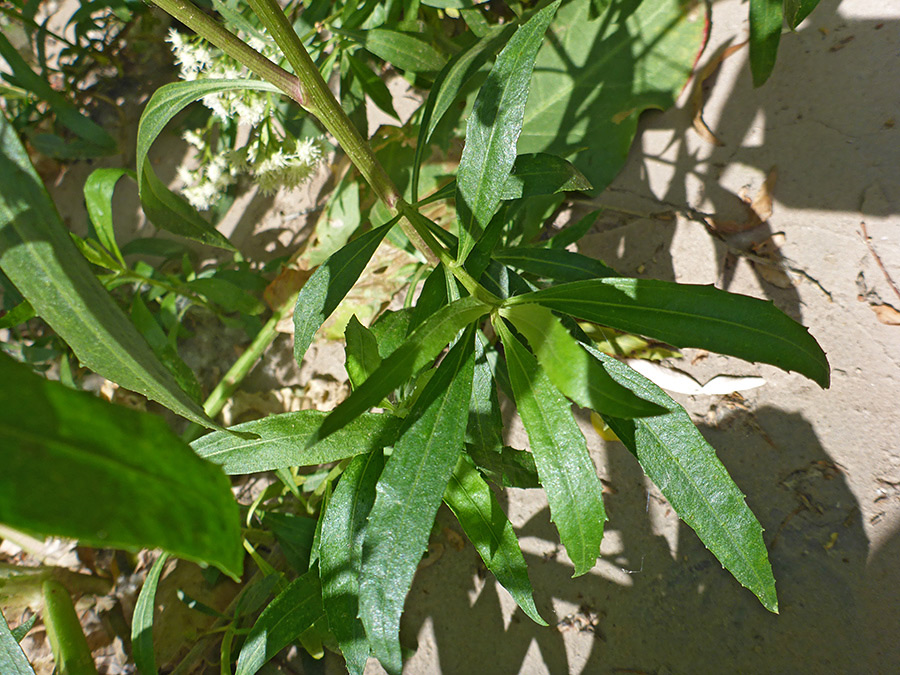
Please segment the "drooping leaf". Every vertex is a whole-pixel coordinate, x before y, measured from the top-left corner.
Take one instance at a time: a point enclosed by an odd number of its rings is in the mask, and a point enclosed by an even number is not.
[[[602,487],[588,452],[584,438],[572,415],[570,405],[554,387],[539,367],[535,359],[499,318],[494,322],[503,343],[510,382],[517,407],[528,436],[541,484],[547,495],[552,519],[560,533],[560,539],[575,567],[574,577],[587,573],[596,564],[606,516],[602,500]]]
[[[530,94],[518,143],[518,153],[545,152],[569,159],[586,177],[597,191],[604,189],[624,165],[635,134],[640,113],[647,108],[666,109],[672,105],[690,75],[694,63],[704,43],[706,29],[703,5],[674,0],[614,3],[596,19],[591,19],[592,3],[588,0],[579,0],[563,4],[548,32],[549,37],[536,59]]]
[[[532,586],[528,576],[527,567],[512,526],[490,489],[466,457],[461,455],[444,493],[444,500],[457,517],[466,535],[473,544],[487,567],[508,591],[526,615],[540,625],[547,625],[534,604]]]
[[[353,39],[374,55],[390,63],[400,70],[418,73],[436,73],[444,67],[446,59],[423,35],[381,28],[364,31],[334,29],[338,34],[345,35]]]
[[[490,307],[470,296],[456,301],[437,311],[411,334],[403,344],[384,360],[375,372],[328,415],[317,432],[309,440],[310,444],[320,441],[341,428],[371,407],[375,406],[392,391],[437,357],[438,353],[457,336],[458,332],[488,312]]]
[[[192,442],[192,447],[199,456],[221,466],[225,473],[231,475],[260,472],[295,466],[310,466],[335,461],[380,449],[392,443],[397,429],[397,419],[389,415],[370,413],[359,416],[346,426],[308,449],[305,442],[327,416],[326,412],[304,410],[272,415],[265,418],[237,425],[225,431],[211,433]]]
[[[43,610],[42,617],[55,662],[55,671],[63,675],[97,675],[97,670],[93,661],[92,655],[68,590],[58,580],[48,579],[43,582],[42,589]]]
[[[353,73],[359,80],[363,90],[382,111],[399,119],[399,116],[394,108],[392,95],[383,81],[368,65],[351,53],[345,52],[344,55]]]
[[[28,367],[0,354],[0,434],[3,450],[0,459],[0,522],[32,532],[78,539],[86,544],[102,547],[150,548],[159,547],[187,559],[214,564],[232,576],[240,576],[242,564],[238,510],[230,489],[230,483],[218,468],[197,458],[187,445],[176,436],[161,418],[104,402],[84,392],[77,392],[33,374]]]
[[[524,335],[542,368],[557,389],[578,405],[624,418],[639,417],[662,413],[663,409],[656,404],[643,400],[611,377],[600,362],[585,350],[569,333],[555,316],[546,308],[536,305],[518,305],[501,310],[501,316],[510,320],[516,328]]]
[[[505,184],[516,160],[516,145],[522,126],[534,61],[546,30],[559,5],[557,0],[536,13],[524,24],[520,26],[499,54],[489,75],[479,92],[467,123],[466,141],[458,169],[456,204],[459,220],[459,243],[458,262],[463,262],[499,207]]]
[[[197,403],[182,391],[126,316],[101,285],[71,240],[56,209],[30,162],[12,127],[5,118],[0,118],[0,267],[37,312],[72,349],[83,365],[127,389],[143,394],[185,417],[204,426],[218,428]]]
[[[423,109],[412,172],[412,198],[417,200],[418,190],[419,170],[434,129],[458,97],[462,89],[481,68],[490,56],[503,46],[512,33],[511,27],[490,28],[488,33],[468,48],[455,55],[438,74],[430,90]]]
[[[611,278],[567,283],[511,298],[507,302],[511,305],[534,303],[585,320],[664,341],[678,347],[696,347],[734,356],[750,361],[767,363],[803,374],[824,387],[829,385],[829,367],[825,354],[808,330],[776,308],[772,303],[747,296],[726,292],[712,286],[691,285],[655,280]]]
[[[236,667],[236,675],[252,675],[259,671],[268,661],[310,627],[324,615],[318,570],[314,568],[289,584],[266,608],[260,615],[251,630],[241,650]]]
[[[542,278],[559,282],[566,282],[619,276],[617,272],[600,261],[581,254],[557,248],[541,248],[533,246],[523,246],[497,250],[493,254],[493,258],[503,264]]]
[[[60,138],[58,143],[46,147],[53,155],[67,158],[109,155],[116,152],[117,146],[115,141],[106,130],[85,116],[61,93],[55,90],[45,78],[33,71],[4,34],[0,34],[0,55],[7,64],[19,84],[47,103],[58,121],[81,139],[67,145]],[[42,137],[38,135],[34,140],[39,142]]]
[[[99,242],[124,265],[124,260],[121,252],[116,242],[112,214],[112,198],[115,187],[121,177],[127,175],[135,180],[135,174],[130,170],[118,168],[101,168],[93,171],[88,177],[84,186],[85,204]]]
[[[384,458],[380,449],[365,455],[356,456],[346,468],[323,516],[319,549],[324,607],[333,633],[339,644],[349,672],[353,675],[362,675],[370,650],[364,627],[359,618],[359,579],[362,562],[364,540],[370,511],[375,500],[375,485],[384,467]]]
[[[132,658],[141,675],[157,675],[153,638],[153,631],[155,600],[157,588],[163,568],[168,558],[167,554],[163,553],[156,559],[148,572],[135,604],[132,620],[131,640],[132,644]]]
[[[812,11],[819,4],[819,0],[784,0],[784,15],[790,28],[794,30]]]
[[[377,368],[380,364],[382,359],[379,353],[378,343],[373,333],[359,322],[354,314],[345,328],[346,354],[346,362],[345,367],[352,385],[355,388],[362,384]]]
[[[170,83],[156,90],[148,102],[139,122],[136,153],[137,171],[140,198],[148,217],[159,227],[201,242],[234,250],[227,239],[208,223],[185,201],[170,191],[158,178],[147,160],[150,147],[161,131],[174,116],[188,105],[208,95],[237,90],[251,90],[281,93],[277,87],[262,80],[207,79]]]
[[[294,314],[294,359],[300,364],[319,327],[331,314],[356,282],[382,240],[396,221],[396,218],[381,227],[364,234],[341,248],[320,265],[301,289],[296,302]]]
[[[685,410],[654,384],[614,358],[595,352],[604,363],[612,376],[644,397],[671,411],[662,416],[625,420],[604,415],[603,419],[632,453],[678,514],[697,534],[706,546],[741,584],[753,592],[768,610],[778,612],[775,584],[762,535],[762,527],[747,506],[743,495]]]
[[[593,189],[591,185],[581,172],[565,159],[545,153],[519,154],[501,191],[501,199],[506,200],[553,194],[564,191],[585,191]]]
[[[20,646],[10,630],[5,618],[0,611],[0,672],[10,675],[35,675],[33,670]]]
[[[417,566],[425,550],[442,495],[463,447],[474,361],[473,328],[469,328],[444,359],[411,410],[400,436],[379,480],[366,534],[359,590],[360,617],[375,655],[390,674],[399,675],[402,665],[399,637],[400,615]]]
[[[754,86],[758,87],[765,83],[774,68],[784,19],[783,8],[783,0],[750,0],[749,20],[750,22],[749,57]]]

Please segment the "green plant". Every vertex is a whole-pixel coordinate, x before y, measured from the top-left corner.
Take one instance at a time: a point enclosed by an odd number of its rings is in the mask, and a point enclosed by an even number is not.
[[[401,12],[400,3],[306,3],[295,23],[274,0],[250,0],[251,10],[285,57],[294,74],[267,59],[187,0],[155,0],[158,5],[262,79],[197,79],[160,88],[147,105],[138,134],[137,176],[144,210],[160,227],[228,250],[232,245],[192,208],[162,185],[145,157],[155,137],[182,108],[206,95],[231,90],[282,92],[321,123],[344,151],[379,203],[366,212],[374,225],[328,256],[294,297],[280,305],[204,407],[186,392],[97,280],[62,225],[9,122],[0,121],[0,266],[27,302],[65,340],[85,366],[168,407],[209,432],[187,445],[156,418],[115,408],[36,377],[24,366],[0,356],[3,379],[0,425],[7,446],[0,458],[0,521],[20,529],[65,535],[100,546],[155,547],[241,577],[246,548],[258,570],[226,613],[215,615],[223,672],[253,673],[295,639],[314,653],[324,644],[339,648],[351,672],[359,673],[371,653],[393,674],[403,667],[398,631],[405,598],[442,502],[447,504],[487,566],[530,618],[541,624],[523,554],[490,486],[542,488],[576,576],[590,571],[597,559],[606,518],[600,484],[571,404],[598,412],[713,555],[771,611],[777,612],[777,596],[760,526],[711,448],[679,405],[644,377],[597,348],[578,320],[641,335],[681,347],[699,347],[796,371],[827,387],[830,373],[825,355],[808,331],[767,302],[702,286],[621,277],[602,262],[567,250],[588,219],[540,242],[544,219],[567,191],[603,188],[621,166],[641,109],[671,104],[702,44],[703,18],[676,3],[513,3],[503,20],[468,2],[431,0]],[[352,318],[346,327],[347,371],[354,391],[332,411],[284,413],[223,430],[211,417],[272,338],[274,323],[293,309],[295,357],[301,361],[320,326],[351,289],[381,242],[388,236],[418,252],[431,268],[414,304],[383,314],[368,328]],[[342,54],[300,39],[297,25],[331,6],[331,34],[390,62],[415,82],[431,81],[412,154],[398,143],[374,152],[322,78]],[[419,200],[419,178],[431,142],[471,90],[464,146],[454,180]],[[153,598],[164,558],[152,568],[136,608],[132,634],[135,660],[143,673],[156,672],[152,643]],[[280,479],[240,514],[221,471],[228,475],[274,471]],[[498,390],[514,401],[528,434],[530,451],[503,447]],[[425,216],[424,207],[444,200],[455,203],[452,232]],[[91,256],[98,247],[79,246],[93,264],[128,273],[97,231],[112,261]],[[343,75],[372,90],[376,86],[356,61]],[[300,477],[296,467],[324,465],[315,475]],[[547,30],[554,30],[554,49],[540,50]],[[614,93],[630,72],[627,96]],[[284,557],[266,553],[276,541]]]

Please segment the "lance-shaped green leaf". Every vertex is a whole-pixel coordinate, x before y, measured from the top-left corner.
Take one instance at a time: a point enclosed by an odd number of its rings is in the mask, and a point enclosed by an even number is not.
[[[496,351],[487,352],[487,340],[478,332],[475,339],[475,361],[472,391],[466,437],[467,443],[474,447],[488,451],[497,452],[502,448],[502,437],[503,421],[493,373],[496,360]]]
[[[517,408],[528,436],[540,480],[549,501],[551,518],[558,528],[560,539],[575,567],[574,576],[585,574],[593,567],[598,556],[606,517],[602,499],[602,487],[588,452],[584,438],[572,415],[570,403],[555,389],[534,358],[499,318],[494,322],[504,346],[509,377]]]
[[[794,30],[812,11],[819,4],[819,0],[784,0],[784,15],[790,28]]]
[[[487,484],[465,456],[460,456],[444,494],[444,500],[456,516],[466,535],[473,544],[487,567],[510,594],[526,615],[540,625],[547,625],[539,613],[534,603],[532,586],[528,575],[526,563],[512,526]]]
[[[359,81],[363,90],[382,111],[398,119],[399,116],[394,108],[392,95],[383,80],[364,62],[349,52],[345,52],[343,55],[349,65],[350,69]]]
[[[603,325],[663,341],[678,347],[696,347],[734,356],[753,362],[764,362],[805,375],[824,387],[829,386],[829,366],[824,352],[807,329],[776,308],[772,302],[720,290],[710,285],[691,285],[655,280],[609,278],[568,283],[513,297],[507,301],[509,305],[536,303],[558,312]]]
[[[384,466],[384,458],[381,451],[355,457],[346,468],[322,518],[319,552],[322,583],[323,604],[332,631],[339,644],[349,672],[354,675],[362,675],[370,650],[364,627],[359,618],[359,580],[362,563],[363,545],[370,511],[375,500],[375,486]]]
[[[307,447],[306,441],[321,425],[328,413],[312,410],[305,410],[274,415],[231,427],[228,431],[214,432],[196,440],[190,445],[198,455],[222,467],[226,474],[233,475],[275,470],[295,466],[311,466],[334,461],[377,450],[392,444],[398,427],[398,420],[391,415],[368,413],[359,416],[347,425],[315,445]]]
[[[412,173],[412,196],[414,200],[418,198],[418,188],[419,170],[434,129],[459,96],[462,89],[481,68],[490,56],[503,45],[512,33],[511,26],[491,28],[488,34],[482,37],[472,45],[457,54],[448,62],[435,79],[423,108]]]
[[[566,282],[619,276],[617,272],[600,261],[581,254],[558,248],[540,248],[532,246],[505,248],[494,252],[491,256],[500,263],[539,277],[559,282]]]
[[[153,142],[169,121],[189,104],[206,96],[234,90],[252,90],[282,93],[274,85],[258,80],[199,79],[168,84],[156,90],[148,102],[139,122],[136,153],[137,171],[140,198],[147,216],[157,227],[211,245],[234,250],[228,240],[203,218],[184,200],[172,192],[159,180],[148,161],[148,152]]]
[[[240,542],[239,514],[230,489],[230,483],[219,468],[199,459],[160,417],[113,405],[33,374],[28,367],[0,354],[0,446],[0,522],[34,533],[70,537],[98,547],[161,548],[191,560],[213,563],[235,578],[241,574],[243,554]]]
[[[660,406],[642,399],[613,379],[606,371],[601,362],[588,353],[569,333],[548,309],[534,304],[509,307],[501,309],[501,316],[510,320],[519,332],[524,335],[542,368],[556,388],[579,406],[626,418],[658,414],[664,411]]]
[[[472,382],[474,359],[473,341],[474,329],[470,328],[447,355],[411,410],[403,432],[396,444],[377,485],[377,496],[369,517],[360,582],[360,616],[375,655],[389,673],[399,675],[402,665],[399,637],[400,615],[417,566],[425,550],[441,498],[463,446]]]
[[[361,324],[354,314],[350,319],[345,330],[346,354],[345,368],[348,374],[351,384],[355,388],[362,384],[377,368],[380,364],[382,359],[379,353],[379,345],[372,331]]]
[[[351,241],[333,254],[319,266],[306,282],[298,295],[293,316],[294,326],[294,359],[300,364],[318,329],[337,307],[359,278],[380,243],[397,220],[393,218],[390,222]]]
[[[680,0],[650,0],[628,4],[612,3],[604,14],[595,19],[591,17],[592,2],[582,0],[564,3],[560,8],[548,32],[550,36],[537,57],[522,129],[517,148],[519,153],[545,152],[569,159],[587,178],[596,190],[604,190],[624,165],[635,134],[640,113],[647,108],[665,109],[672,106],[691,73],[696,59],[703,46],[708,25],[704,20],[705,6]]]
[[[434,73],[440,71],[446,63],[446,59],[425,37],[418,34],[402,32],[388,29],[377,28],[365,31],[344,30],[334,29],[336,33],[350,37],[376,56],[390,63],[400,70],[421,73]]]
[[[376,371],[328,415],[317,432],[309,438],[309,445],[318,442],[330,435],[370,408],[379,404],[382,399],[435,359],[441,350],[455,338],[461,330],[487,313],[490,307],[470,296],[456,301],[440,309],[409,335],[405,342],[383,361]]]
[[[289,584],[266,608],[260,615],[251,630],[241,650],[236,667],[236,675],[252,675],[259,671],[268,661],[310,627],[324,615],[318,570],[314,568]]]
[[[34,675],[34,671],[29,663],[22,649],[10,630],[5,618],[0,611],[0,672],[9,675]]]
[[[85,205],[99,241],[108,251],[114,255],[123,267],[125,265],[123,256],[116,242],[112,214],[112,198],[115,187],[121,177],[128,174],[134,180],[135,174],[130,170],[118,168],[101,168],[93,171],[88,177],[84,186]]]
[[[141,675],[157,675],[157,671],[153,640],[153,629],[155,600],[157,588],[163,568],[169,556],[164,553],[156,559],[148,572],[134,607],[131,635],[133,660]]]
[[[34,169],[11,124],[0,117],[0,267],[36,311],[71,348],[84,366],[130,390],[147,396],[186,418],[205,426],[218,428],[197,403],[181,390],[172,376],[159,361],[134,326],[99,282],[71,239],[54,205]]]
[[[603,419],[638,460],[644,470],[682,519],[694,530],[705,545],[741,584],[753,592],[768,610],[778,612],[775,584],[762,535],[762,527],[745,503],[745,498],[685,410],[654,384],[624,364],[599,352],[595,352],[618,381],[670,411],[658,417],[625,420],[604,415]]]
[[[578,169],[565,159],[545,153],[533,153],[517,155],[511,172],[503,186],[500,199],[507,200],[553,194],[564,191],[585,191],[593,189],[591,184]]]
[[[783,8],[783,0],[750,0],[749,18],[750,28],[749,48],[750,54],[749,58],[754,86],[759,87],[769,78],[774,67],[784,19]]]
[[[466,140],[457,175],[457,209],[459,216],[460,246],[458,260],[463,262],[499,207],[505,184],[516,160],[516,144],[521,130],[534,61],[546,30],[559,4],[558,0],[538,12],[519,28],[499,54],[487,79],[480,90],[467,123]]]

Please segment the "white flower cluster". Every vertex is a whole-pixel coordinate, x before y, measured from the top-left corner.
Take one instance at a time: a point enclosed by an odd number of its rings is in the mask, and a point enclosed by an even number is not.
[[[183,183],[182,194],[193,207],[199,210],[207,210],[217,201],[228,187],[236,182],[240,167],[232,158],[230,153],[210,153],[206,142],[202,136],[195,131],[188,130],[182,137],[197,150],[200,156],[207,155],[206,161],[201,163],[197,169],[190,170],[184,165],[179,166],[177,173],[179,180]]]
[[[179,66],[181,80],[192,81],[200,78],[223,79],[242,79],[247,77],[248,71],[219,50],[211,50],[201,38],[182,35],[174,29],[169,29],[167,40],[172,46],[172,51]],[[268,93],[248,90],[232,90],[204,96],[201,101],[222,121],[237,119],[240,124],[255,126],[272,114],[273,107]],[[252,37],[247,40],[249,45],[272,60],[280,60],[276,47],[258,37]]]
[[[310,138],[297,141],[283,130],[273,117],[276,109],[268,93],[243,90],[235,90],[204,96],[201,100],[212,112],[222,130],[231,129],[229,133],[219,133],[215,146],[211,141],[210,125],[203,131],[188,130],[183,137],[197,151],[190,161],[199,164],[199,168],[189,169],[183,165],[178,170],[178,176],[183,185],[181,192],[191,205],[200,210],[208,210],[229,186],[233,185],[241,173],[249,173],[264,194],[272,194],[282,187],[295,188],[311,177],[323,156],[322,145],[318,140]],[[181,79],[191,81],[202,78],[225,79],[242,79],[248,77],[248,71],[222,52],[210,48],[198,37],[185,36],[172,29],[167,37],[179,66]],[[246,44],[277,63],[281,58],[275,45],[257,36],[246,37]],[[246,145],[222,150],[213,148],[222,146],[224,138],[236,138],[234,131],[238,125],[249,125],[252,129]]]

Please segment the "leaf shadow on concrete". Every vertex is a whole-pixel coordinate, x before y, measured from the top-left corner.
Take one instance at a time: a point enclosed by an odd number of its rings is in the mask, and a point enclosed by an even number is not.
[[[900,587],[900,571],[890,560],[898,545],[897,535],[878,551],[868,568],[869,545],[858,506],[843,469],[831,461],[804,417],[766,406],[754,413],[742,411],[730,413],[714,427],[701,426],[763,525],[777,584],[781,614],[770,614],[726,572],[689,529],[679,522],[654,487],[648,490],[637,462],[620,443],[606,445],[606,472],[600,472],[611,493],[605,495],[609,519],[606,536],[613,539],[614,554],[605,554],[592,574],[573,580],[571,562],[554,557],[526,554],[539,610],[551,623],[550,629],[534,625],[518,610],[505,629],[500,601],[491,576],[479,593],[473,580],[486,574],[471,546],[458,553],[447,548],[436,565],[419,570],[403,623],[406,636],[415,635],[426,619],[432,623],[437,655],[430,655],[445,673],[478,672],[489,663],[492,672],[606,673],[611,672],[889,672],[900,654],[891,628],[900,624],[895,588]],[[559,542],[545,507],[518,529],[519,537]],[[410,672],[421,672],[410,662]]]

